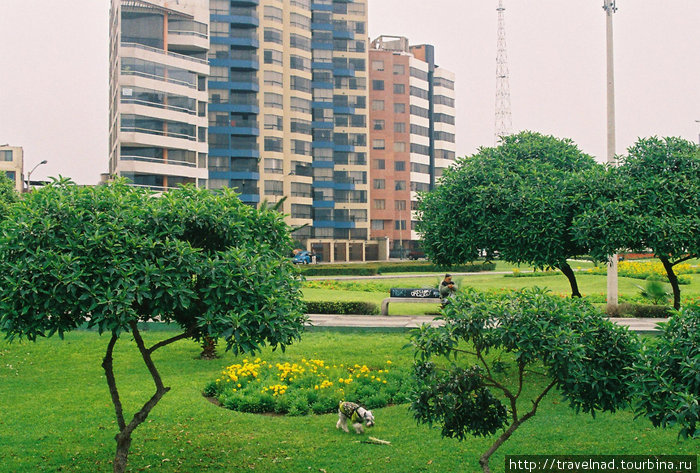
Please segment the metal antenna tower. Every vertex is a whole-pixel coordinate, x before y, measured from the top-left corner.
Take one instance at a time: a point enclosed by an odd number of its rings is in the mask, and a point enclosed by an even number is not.
[[[497,146],[500,137],[512,134],[512,121],[508,61],[505,28],[505,8],[503,5],[503,0],[499,0],[497,11],[498,15],[496,82],[495,121],[495,143]]]

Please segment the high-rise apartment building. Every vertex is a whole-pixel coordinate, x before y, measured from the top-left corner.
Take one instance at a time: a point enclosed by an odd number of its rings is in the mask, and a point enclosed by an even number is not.
[[[159,191],[175,188],[180,184],[194,184],[199,187],[206,187],[208,176],[207,110],[208,94],[206,88],[210,68],[207,58],[209,46],[209,0],[112,0],[110,15],[110,146],[109,173],[130,179],[134,185],[147,187]]]
[[[323,261],[373,258],[377,246],[368,244],[368,161],[366,0],[211,0],[211,62],[209,121],[209,187],[215,189],[226,187],[236,188],[244,202],[254,205],[264,201],[271,203],[287,197],[282,207],[293,227],[302,227],[293,234],[300,245],[314,250]]]
[[[371,183],[370,202],[371,238],[389,238],[393,256],[400,257],[417,248],[419,237],[415,231],[417,198],[417,193],[432,189],[443,170],[455,161],[455,144],[454,73],[435,65],[433,45],[410,46],[408,39],[403,37],[382,36],[373,41],[369,52],[370,150]]]
[[[24,148],[6,145],[2,145],[0,148],[0,171],[9,179],[14,182],[16,191],[19,193],[23,192],[24,185],[23,180],[23,158],[23,149]]]

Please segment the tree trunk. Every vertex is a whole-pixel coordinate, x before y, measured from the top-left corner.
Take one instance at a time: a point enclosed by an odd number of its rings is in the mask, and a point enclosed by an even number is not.
[[[113,473],[124,473],[126,469],[128,458],[129,451],[131,443],[131,437],[130,433],[125,435],[121,432],[116,435],[115,439],[117,442],[117,448],[115,456],[113,463]]]
[[[673,269],[673,265],[667,257],[660,256],[659,259],[660,259],[665,269],[670,283],[672,287],[674,303],[673,304],[674,309],[679,310],[680,308],[680,291],[679,282],[677,277]]]
[[[564,262],[564,263],[559,265],[559,268],[562,272],[568,279],[571,287],[572,294],[572,298],[576,297],[581,298],[582,296],[579,290],[576,278],[574,272],[568,263]]]
[[[200,358],[209,360],[218,358],[216,351],[217,339],[212,337],[204,336],[202,340],[202,351],[200,355]]]

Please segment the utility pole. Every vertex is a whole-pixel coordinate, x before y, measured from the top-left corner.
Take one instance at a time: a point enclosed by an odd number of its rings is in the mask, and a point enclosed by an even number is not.
[[[604,4],[603,8],[606,14],[606,47],[607,69],[607,163],[610,167],[616,165],[615,100],[614,75],[613,36],[613,15],[617,11],[616,0],[604,0]],[[616,254],[609,258],[607,270],[607,307],[609,311],[618,305],[618,255]]]
[[[512,121],[511,102],[509,84],[509,74],[505,25],[505,8],[503,5],[503,0],[500,0],[497,8],[498,16],[497,45],[496,90],[495,117],[495,145],[497,145],[501,137],[510,135],[512,132]]]

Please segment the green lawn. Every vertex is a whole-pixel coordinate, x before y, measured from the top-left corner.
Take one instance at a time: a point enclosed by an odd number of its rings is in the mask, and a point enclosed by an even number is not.
[[[295,418],[242,414],[214,406],[200,395],[205,384],[217,376],[221,368],[238,360],[229,354],[216,361],[198,361],[199,346],[191,342],[180,342],[156,352],[155,358],[167,385],[173,388],[153,411],[147,422],[135,431],[129,471],[192,472],[208,471],[226,473],[247,471],[276,472],[372,472],[395,473],[418,472],[477,472],[477,458],[491,440],[470,438],[463,442],[441,439],[438,430],[416,425],[405,405],[376,410],[377,425],[369,434],[392,442],[391,447],[357,443],[360,437],[335,430],[336,415]],[[66,335],[66,340],[53,339],[30,343],[0,344],[0,471],[13,473],[47,471],[93,472],[110,470],[116,431],[113,412],[100,363],[108,338],[82,331]],[[700,441],[678,441],[675,432],[653,429],[645,419],[634,420],[631,412],[599,415],[596,420],[572,413],[555,392],[545,399],[537,416],[522,427],[492,460],[493,471],[502,472],[505,454],[696,454]],[[413,353],[404,349],[406,334],[311,332],[285,353],[264,351],[266,360],[314,356],[332,362],[383,363],[389,357],[396,366],[410,366]],[[126,408],[130,413],[152,394],[152,384],[129,336],[125,334],[115,352],[116,374]],[[152,343],[173,333],[152,330],[145,333],[146,343]]]
[[[434,276],[417,276],[410,278],[397,278],[376,280],[368,279],[356,279],[343,281],[338,284],[355,283],[369,287],[372,291],[336,289],[319,289],[305,288],[303,291],[305,300],[314,301],[332,300],[337,301],[365,301],[380,304],[383,299],[389,296],[389,289],[393,287],[434,287],[441,279]],[[517,289],[536,286],[549,288],[555,294],[570,295],[570,286],[566,277],[560,274],[540,277],[507,277],[501,274],[485,273],[481,274],[454,277],[460,287],[469,286],[480,290],[499,289]],[[580,290],[584,296],[596,296],[596,302],[604,302],[606,291],[606,276],[577,273],[577,279]],[[440,306],[436,304],[397,304],[389,305],[390,315],[420,315],[434,313]],[[637,296],[641,290],[636,286],[643,286],[645,281],[638,279],[619,277],[619,291],[621,295]],[[691,279],[691,285],[681,285],[681,294],[684,299],[696,299],[700,297],[700,274],[685,275]]]

